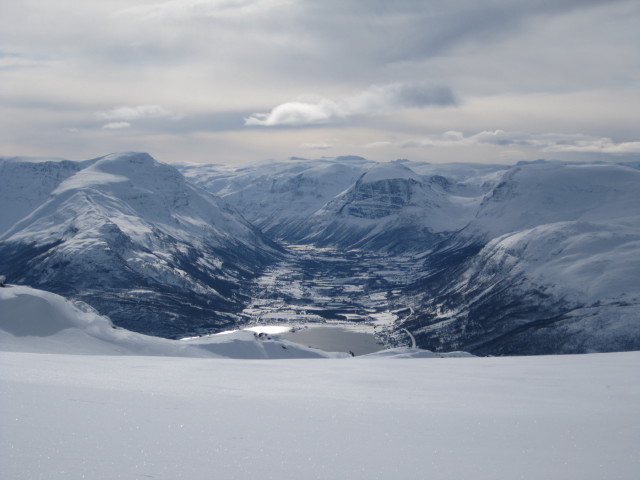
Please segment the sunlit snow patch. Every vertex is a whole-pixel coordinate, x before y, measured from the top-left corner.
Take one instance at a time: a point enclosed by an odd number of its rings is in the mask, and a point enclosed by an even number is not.
[[[258,326],[250,327],[243,330],[245,330],[254,332],[260,334],[260,333],[273,334],[278,334],[291,331],[291,326],[275,325],[270,326]]]

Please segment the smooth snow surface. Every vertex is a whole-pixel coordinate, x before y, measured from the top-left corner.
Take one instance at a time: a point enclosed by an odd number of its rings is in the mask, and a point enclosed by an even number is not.
[[[265,361],[152,357],[52,355],[2,352],[0,356],[0,478],[15,480],[40,479],[54,480],[181,479],[196,480],[315,479],[632,480],[637,480],[640,469],[640,352],[575,356],[417,359],[362,358],[335,360],[295,360]]]

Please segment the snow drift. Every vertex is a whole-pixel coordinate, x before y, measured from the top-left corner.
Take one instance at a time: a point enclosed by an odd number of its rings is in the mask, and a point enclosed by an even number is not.
[[[139,355],[259,359],[284,358],[333,358],[348,357],[347,353],[329,353],[309,348],[274,337],[259,337],[249,330],[185,340],[173,340],[149,336],[115,327],[109,319],[82,302],[71,302],[58,295],[29,287],[12,285],[0,289],[0,343],[2,351],[14,351],[42,353],[100,355]]]

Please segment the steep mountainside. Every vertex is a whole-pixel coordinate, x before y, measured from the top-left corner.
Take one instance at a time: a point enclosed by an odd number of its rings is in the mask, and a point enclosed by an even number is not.
[[[62,182],[82,169],[82,165],[78,163],[64,160],[11,157],[0,157],[0,197],[2,204],[0,211],[0,235],[30,213],[47,200],[52,191]]]
[[[478,353],[503,354],[529,354],[627,350],[640,348],[640,190],[640,171],[617,165],[579,165],[533,164],[511,168],[483,200],[474,219],[469,226],[440,245],[424,264],[425,276],[413,286],[405,300],[412,305],[414,313],[401,324],[412,331],[421,347],[446,350],[463,349]]]
[[[362,175],[352,186],[306,220],[302,225],[298,235],[293,237],[297,242],[328,246],[395,252],[428,250],[432,245],[465,226],[471,219],[480,198],[475,191],[466,192],[463,186],[454,183],[441,176],[422,177],[400,163],[377,164]]]
[[[109,316],[118,324],[134,330],[169,336],[180,336],[208,329],[218,329],[235,323],[234,313],[240,310],[246,300],[242,293],[242,286],[279,255],[277,247],[262,238],[262,234],[213,195],[186,182],[180,173],[170,166],[158,163],[146,154],[129,153],[109,155],[81,165],[78,171],[61,182],[39,207],[0,236],[0,268],[13,283],[24,283],[83,300]]]

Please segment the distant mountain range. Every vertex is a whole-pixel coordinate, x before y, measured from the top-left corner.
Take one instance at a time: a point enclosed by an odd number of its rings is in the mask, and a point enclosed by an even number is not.
[[[381,164],[358,157],[294,159],[241,166],[172,166],[156,162],[147,154],[123,153],[77,163],[58,159],[0,158],[0,271],[11,283],[26,284],[85,301],[119,325],[138,331],[172,338],[237,326],[256,279],[265,269],[294,255],[288,245],[307,245],[340,251],[359,250],[411,262],[413,280],[389,297],[388,311],[398,312],[394,330],[411,332],[418,346],[435,351],[465,350],[481,354],[528,354],[628,350],[640,349],[640,171],[635,164],[532,162],[514,165],[430,164],[401,160]]]

